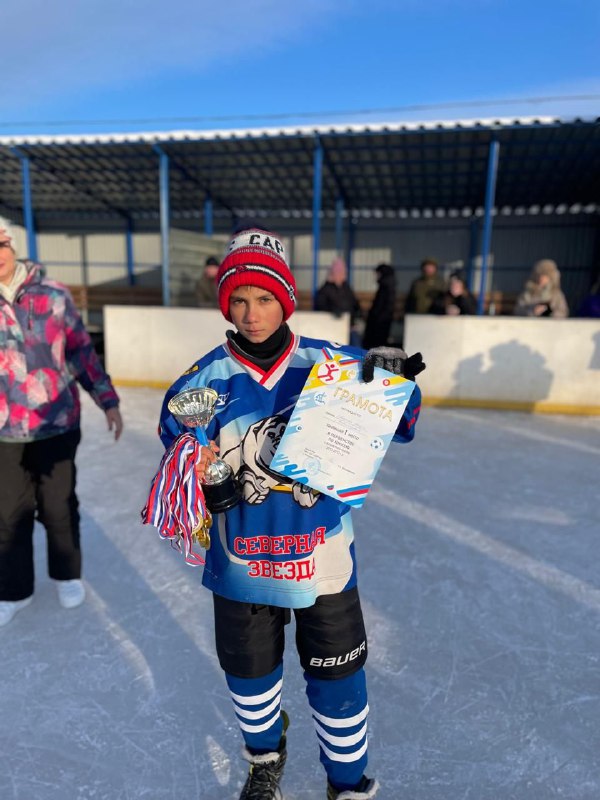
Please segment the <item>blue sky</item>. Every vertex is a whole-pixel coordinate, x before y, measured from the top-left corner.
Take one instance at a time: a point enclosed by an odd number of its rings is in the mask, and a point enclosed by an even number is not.
[[[390,121],[400,119],[447,119],[519,115],[600,116],[600,2],[596,0],[277,0],[57,0],[20,0],[3,9],[1,134],[50,133],[248,127],[346,121]],[[597,95],[597,99],[539,103],[505,101],[561,95]],[[387,109],[455,103],[454,107],[395,112]],[[477,101],[491,101],[482,107],[460,106]]]

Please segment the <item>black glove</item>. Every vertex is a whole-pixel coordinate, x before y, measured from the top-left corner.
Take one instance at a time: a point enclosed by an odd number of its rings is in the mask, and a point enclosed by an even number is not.
[[[415,377],[427,367],[423,361],[421,353],[416,353],[408,358],[406,354],[401,348],[383,347],[371,348],[366,354],[363,361],[362,378],[365,383],[369,383],[373,380],[375,367],[379,367],[389,371],[397,375],[401,375],[412,381]]]

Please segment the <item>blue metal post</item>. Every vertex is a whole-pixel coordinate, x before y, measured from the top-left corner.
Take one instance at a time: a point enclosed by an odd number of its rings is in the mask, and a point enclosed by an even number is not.
[[[163,306],[170,306],[170,288],[169,239],[169,224],[170,220],[169,193],[169,158],[159,145],[155,144],[153,149],[159,154],[159,185],[160,207],[161,250],[162,256],[162,288]]]
[[[31,260],[36,261],[38,260],[37,244],[34,219],[33,210],[31,189],[30,170],[29,159],[25,156],[21,158],[22,174],[24,213],[27,236],[28,255]]]
[[[29,158],[18,150],[18,148],[12,148],[12,152],[19,158],[21,163],[22,177],[23,208],[27,239],[28,258],[34,261],[38,261],[38,256],[36,235],[32,201],[30,170]]]
[[[499,142],[491,140],[489,148],[488,165],[485,198],[484,221],[482,240],[481,278],[477,309],[477,315],[483,315],[484,311],[486,281],[492,231],[492,211],[494,203],[499,153]]]
[[[469,225],[470,236],[469,245],[469,252],[467,266],[467,284],[470,291],[473,291],[474,270],[478,247],[479,229],[479,220],[475,217],[473,217]]]
[[[355,217],[351,215],[348,222],[347,242],[346,253],[346,261],[348,282],[351,286],[351,277],[352,267],[353,251],[355,243],[355,238],[357,223],[357,221]]]
[[[313,181],[313,284],[312,288],[313,298],[313,309],[316,305],[316,296],[318,289],[319,257],[320,245],[320,219],[322,196],[322,181],[323,149],[320,140],[316,139],[314,154]]]
[[[133,240],[133,234],[131,220],[127,220],[126,235],[126,259],[128,283],[131,286],[135,285],[134,261]]]
[[[335,244],[336,252],[339,257],[342,254],[343,246],[343,217],[344,203],[343,198],[339,197],[336,199],[335,214]]]
[[[207,192],[205,197],[204,206],[204,221],[205,233],[208,237],[213,235],[213,205],[212,198],[209,192]]]

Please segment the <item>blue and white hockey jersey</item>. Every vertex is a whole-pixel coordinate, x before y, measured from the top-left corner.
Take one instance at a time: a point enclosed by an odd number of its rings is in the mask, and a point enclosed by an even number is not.
[[[291,344],[266,374],[225,343],[204,356],[175,382],[166,395],[160,419],[160,437],[167,448],[185,430],[168,411],[167,402],[182,389],[205,386],[214,389],[219,395],[215,415],[206,432],[220,447],[219,455],[231,466],[242,487],[244,499],[230,511],[215,515],[202,583],[213,592],[233,600],[291,608],[311,607],[319,595],[337,593],[355,586],[356,578],[352,520],[349,506],[271,471],[270,464],[302,388],[323,347],[338,349],[338,344],[292,335]],[[412,440],[420,406],[420,391],[416,386],[394,438],[405,443]],[[362,356],[365,352],[344,345],[344,350]]]

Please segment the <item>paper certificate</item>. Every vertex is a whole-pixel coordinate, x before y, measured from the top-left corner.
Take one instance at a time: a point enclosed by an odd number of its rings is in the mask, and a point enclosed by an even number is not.
[[[321,357],[314,365],[300,395],[270,467],[277,472],[356,508],[362,506],[415,386],[414,382],[376,367],[373,381],[367,384],[360,381],[361,360],[341,349],[323,348]]]

